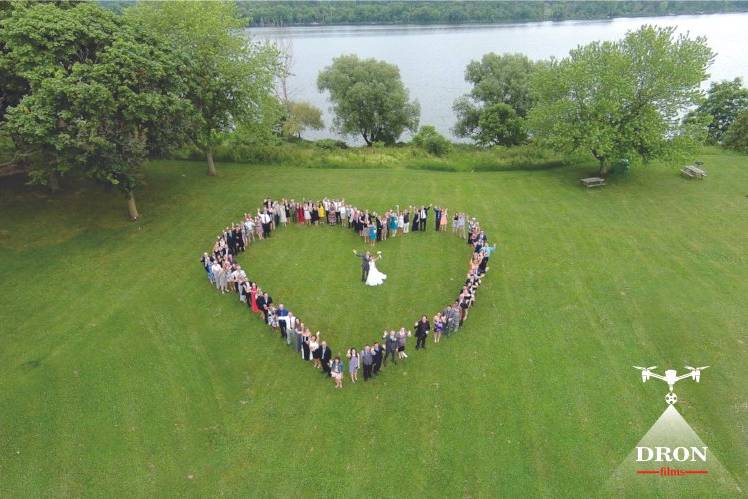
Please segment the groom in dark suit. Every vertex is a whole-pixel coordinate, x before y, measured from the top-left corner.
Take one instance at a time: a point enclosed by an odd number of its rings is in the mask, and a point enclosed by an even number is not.
[[[365,283],[368,276],[370,265],[370,255],[368,251],[362,254],[359,253],[355,250],[353,250],[355,256],[361,258],[361,264],[362,276],[361,281]]]

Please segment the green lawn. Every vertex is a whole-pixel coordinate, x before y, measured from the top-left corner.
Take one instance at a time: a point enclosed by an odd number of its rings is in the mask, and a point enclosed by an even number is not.
[[[485,173],[430,172],[397,168],[342,170],[220,164],[218,178],[206,178],[203,163],[157,161],[146,169],[147,184],[138,195],[141,222],[126,222],[123,200],[91,186],[75,186],[55,198],[16,184],[0,184],[0,319],[0,497],[77,496],[465,496],[594,496],[664,409],[664,383],[642,384],[631,365],[712,365],[699,383],[678,384],[679,410],[746,493],[748,485],[748,238],[748,157],[712,151],[702,157],[710,174],[704,182],[683,180],[668,166],[641,167],[601,190],[587,191],[576,183],[585,168]],[[198,260],[220,229],[269,197],[344,197],[359,206],[382,210],[397,203],[435,203],[475,214],[499,247],[468,323],[456,336],[416,353],[374,381],[337,390],[276,339],[232,297],[211,290]],[[447,234],[415,234],[383,244],[382,270],[390,275],[385,287],[369,290],[358,285],[358,265],[350,250],[363,245],[343,229],[295,227],[251,249],[241,261],[256,278],[315,328],[324,330],[336,350],[374,338],[385,327],[403,324],[453,298],[466,265],[467,247]],[[685,495],[712,495],[705,477],[690,477]]]

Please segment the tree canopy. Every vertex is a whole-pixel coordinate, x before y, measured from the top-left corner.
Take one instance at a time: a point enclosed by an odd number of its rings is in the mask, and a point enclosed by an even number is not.
[[[737,117],[738,113],[748,107],[748,88],[743,87],[742,78],[736,78],[732,80],[727,80],[719,82],[713,82],[708,90],[706,99],[693,111],[688,115],[687,120],[707,118],[708,123],[707,130],[709,141],[714,144],[721,143],[726,133]]]
[[[686,35],[676,35],[672,27],[643,26],[615,42],[595,42],[573,49],[565,59],[553,61],[535,72],[531,83],[537,100],[529,115],[531,133],[534,138],[557,149],[590,153],[599,161],[601,174],[605,174],[610,163],[623,158],[636,162],[669,155],[697,142],[698,127],[682,125],[681,116],[698,102],[701,95],[700,85],[708,76],[707,70],[715,57],[703,37],[693,39]]]
[[[522,54],[501,54],[490,53],[484,55],[480,61],[470,61],[465,72],[465,80],[473,86],[468,94],[457,99],[453,107],[458,119],[453,131],[458,136],[471,138],[481,145],[504,145],[509,146],[521,143],[526,137],[523,122],[533,103],[530,88],[530,79],[533,71],[537,64]]]
[[[287,105],[287,115],[283,123],[282,128],[285,135],[301,138],[301,134],[307,129],[320,130],[324,128],[324,124],[322,118],[322,111],[314,105],[304,101],[289,101]]]
[[[333,126],[341,133],[347,135],[360,135],[368,146],[380,141],[392,145],[406,129],[414,133],[418,126],[420,107],[417,101],[409,101],[408,91],[403,84],[397,66],[374,59],[360,59],[355,55],[344,55],[333,59],[332,65],[325,68],[319,74],[317,83],[320,91],[328,91],[335,116]]]
[[[216,174],[213,158],[213,148],[222,141],[225,134],[243,124],[249,128],[269,125],[280,115],[280,108],[273,97],[273,82],[279,68],[278,53],[273,45],[254,42],[240,29],[246,22],[238,15],[235,2],[220,0],[208,2],[179,1],[159,2],[140,2],[134,7],[125,10],[125,16],[138,21],[184,50],[190,62],[188,68],[189,98],[200,115],[191,132],[192,142],[206,154],[210,175]]]
[[[162,39],[94,4],[82,3],[64,9],[52,4],[41,3],[14,9],[11,15],[2,21],[1,37],[4,48],[1,65],[28,89],[16,104],[7,108],[2,129],[12,138],[19,156],[29,165],[31,181],[41,183],[56,182],[57,176],[71,170],[124,192],[128,197],[131,217],[138,218],[134,197],[139,167],[149,155],[163,152],[177,141],[194,116],[192,104],[184,96],[188,85],[182,77],[186,63],[180,53]]]
[[[748,153],[748,109],[742,109],[737,115],[734,121],[725,134],[723,142],[725,146],[744,153]]]

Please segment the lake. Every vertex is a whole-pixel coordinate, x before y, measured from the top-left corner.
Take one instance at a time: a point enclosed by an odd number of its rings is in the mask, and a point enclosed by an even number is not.
[[[331,64],[333,58],[342,54],[355,54],[365,58],[372,57],[396,64],[412,97],[421,103],[421,125],[431,124],[454,139],[450,130],[456,120],[451,106],[455,99],[470,90],[463,77],[466,65],[486,53],[522,53],[533,59],[565,56],[571,48],[597,40],[615,40],[644,24],[676,26],[679,32],[689,32],[693,36],[706,36],[710,47],[718,54],[710,72],[713,80],[730,79],[739,76],[748,82],[748,57],[744,54],[748,43],[748,13],[693,16],[681,16],[642,18],[625,18],[595,21],[573,21],[492,25],[406,26],[334,26],[271,28],[251,28],[247,31],[258,40],[281,40],[292,47],[293,59],[292,76],[289,82],[291,99],[308,101],[323,109],[325,122],[328,129],[332,121],[327,98],[316,89],[318,71]],[[341,137],[328,130],[305,134],[305,138]]]

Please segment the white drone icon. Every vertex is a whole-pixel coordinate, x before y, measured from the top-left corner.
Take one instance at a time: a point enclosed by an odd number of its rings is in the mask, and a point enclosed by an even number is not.
[[[695,367],[685,366],[689,371],[688,373],[678,376],[675,369],[666,370],[664,376],[653,372],[652,370],[657,368],[657,366],[646,367],[634,366],[633,367],[641,371],[642,382],[646,382],[651,378],[659,379],[664,381],[668,384],[669,392],[665,397],[666,403],[671,405],[677,403],[677,397],[673,390],[674,384],[683,379],[690,378],[698,383],[700,381],[701,371],[708,368],[710,366]]]

